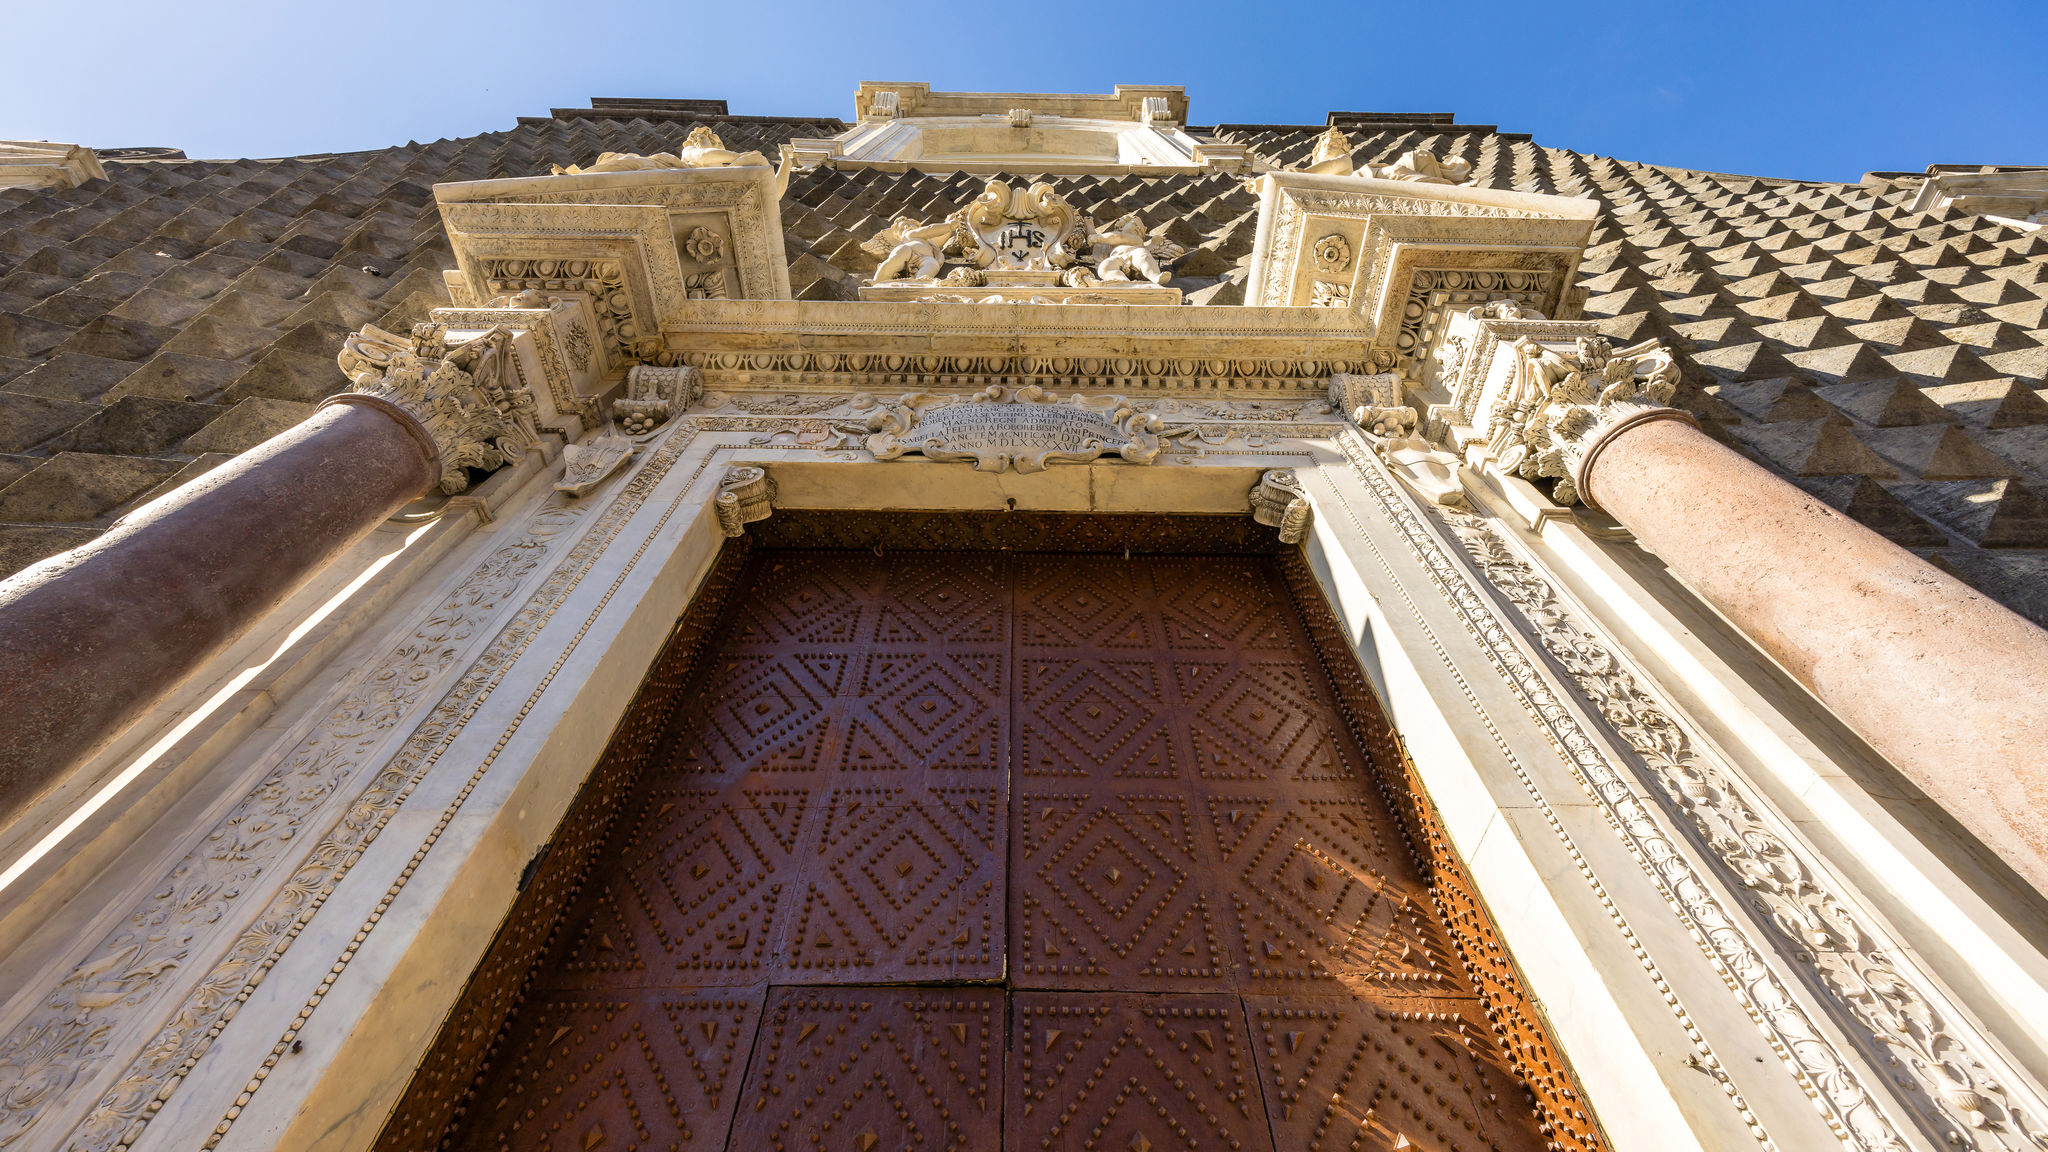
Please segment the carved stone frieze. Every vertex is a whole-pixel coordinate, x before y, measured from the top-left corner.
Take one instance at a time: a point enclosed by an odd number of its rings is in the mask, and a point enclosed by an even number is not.
[[[1830,1003],[1875,1064],[1902,1069],[1911,1079],[1909,1101],[1921,1111],[1932,1138],[1954,1146],[2015,1150],[2048,1147],[2048,1105],[2025,1088],[2029,1081],[1975,1034],[1960,1011],[1921,974],[1903,970],[1893,958],[1904,951],[1853,898],[1837,890],[1832,871],[1800,836],[1767,814],[1770,808],[1738,775],[1719,762],[1635,672],[1613,643],[1584,622],[1550,582],[1483,517],[1452,512],[1442,518],[1496,591],[1520,614],[1538,643],[1576,685],[1595,713],[1640,760],[1644,778],[1712,854],[1728,883],[1757,901],[1782,942],[1778,952],[1804,964],[1830,993]]]
[[[914,452],[937,461],[971,461],[979,472],[1036,472],[1055,462],[1087,462],[1112,453],[1131,463],[1150,463],[1160,454],[1163,419],[1154,411],[1134,405],[1124,397],[1072,393],[1063,400],[1035,385],[1019,388],[991,387],[965,397],[910,393],[895,402],[877,404],[861,423],[848,425],[849,430],[864,434],[864,446],[879,460],[893,460]]]
[[[742,535],[746,524],[766,519],[773,512],[774,486],[773,479],[764,468],[756,466],[732,466],[726,471],[714,498],[714,509],[724,536],[737,537]]]
[[[346,340],[337,360],[355,389],[328,402],[374,402],[400,410],[428,434],[438,452],[441,490],[452,495],[468,489],[470,469],[487,472],[518,461],[539,443],[535,402],[531,392],[513,382],[508,371],[510,333],[498,326],[458,345],[448,346],[432,326],[422,326],[427,334],[401,337],[369,324]]]
[[[1566,352],[1527,337],[1515,342],[1514,376],[1486,414],[1486,453],[1503,469],[1529,479],[1554,478],[1554,500],[1566,506],[1577,502],[1583,493],[1586,465],[1606,437],[1635,422],[1664,415],[1683,416],[1668,407],[1678,380],[1678,371],[1669,353],[1653,340],[1616,351],[1604,337],[1579,337],[1574,351]]]
[[[820,351],[760,353],[734,352],[696,352],[684,354],[682,361],[703,371],[710,387],[756,391],[809,392],[830,389],[881,394],[911,390],[975,390],[993,384],[1018,387],[1035,384],[1050,390],[1170,391],[1177,392],[1216,391],[1321,395],[1331,373],[1364,373],[1389,370],[1396,361],[1391,349],[1374,351],[1354,360],[1243,356],[1186,356],[1044,355],[989,353],[916,354]]]
[[[1269,469],[1249,493],[1249,508],[1256,523],[1278,528],[1280,542],[1288,544],[1298,543],[1306,535],[1312,516],[1312,509],[1293,469]]]

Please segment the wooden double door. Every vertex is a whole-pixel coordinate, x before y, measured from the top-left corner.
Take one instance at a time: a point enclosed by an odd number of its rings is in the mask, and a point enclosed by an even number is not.
[[[719,620],[677,684],[660,735],[604,815],[608,822],[442,1146],[614,1152],[621,1149],[1040,1150],[1543,1148],[1547,1142],[1514,1038],[1495,1028],[1452,908],[1433,891],[1387,772],[1375,770],[1339,703],[1278,560],[1268,557],[760,550],[747,559]]]

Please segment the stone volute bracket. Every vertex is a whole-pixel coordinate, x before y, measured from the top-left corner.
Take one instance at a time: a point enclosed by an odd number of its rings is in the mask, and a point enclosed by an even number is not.
[[[1292,469],[1272,469],[1265,472],[1258,483],[1250,491],[1248,500],[1251,513],[1257,523],[1279,529],[1279,541],[1288,544],[1299,543],[1304,537],[1312,519],[1312,508],[1301,485]]]
[[[763,467],[749,465],[736,465],[728,468],[719,485],[713,504],[722,532],[728,539],[742,536],[746,524],[766,519],[772,514],[775,493],[774,482]]]

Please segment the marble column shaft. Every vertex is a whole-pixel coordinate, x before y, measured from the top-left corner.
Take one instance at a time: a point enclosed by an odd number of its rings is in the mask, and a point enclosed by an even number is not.
[[[2039,890],[2048,892],[2048,632],[1708,437],[1688,420],[1660,419],[1628,425],[1601,442],[1587,460],[1581,489],[1589,502],[1613,515],[1670,569],[1814,692],[1823,703]]]
[[[425,430],[393,406],[351,403],[325,407],[305,421],[127,517],[101,537],[0,581],[0,791],[0,821],[17,813],[303,584],[327,563],[428,487],[438,476],[437,457]]]

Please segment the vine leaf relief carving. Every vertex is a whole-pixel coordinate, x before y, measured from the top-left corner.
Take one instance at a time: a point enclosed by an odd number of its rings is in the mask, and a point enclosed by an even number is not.
[[[1875,1095],[1786,984],[1739,914],[1733,914],[1694,863],[1694,853],[1670,837],[1657,813],[1608,758],[1601,743],[1581,726],[1471,579],[1401,497],[1363,434],[1354,431],[1338,440],[1353,470],[1462,620],[1471,636],[1487,651],[1503,681],[1518,695],[1529,715],[1545,727],[1589,796],[1604,810],[1610,824],[1670,906],[1692,927],[1695,941],[1726,978],[1731,989],[1845,1145],[1856,1152],[1900,1152],[1907,1146]],[[1700,1053],[1711,1052],[1698,1040]]]
[[[1892,959],[1893,946],[1865,923],[1809,850],[1760,812],[1743,783],[1706,753],[1598,634],[1580,622],[1546,579],[1514,550],[1490,521],[1467,513],[1448,511],[1438,513],[1490,583],[1520,614],[1543,649],[1563,669],[1614,734],[1642,760],[1646,780],[1687,823],[1736,885],[1748,891],[1787,947],[1776,950],[1804,965],[1828,992],[1844,1023],[1878,1065],[1898,1068],[1918,1091],[1930,1133],[1951,1146],[2007,1150],[2048,1148],[2040,1104],[2021,1095],[2024,1080],[1956,1024],[1940,993],[1918,986]]]

